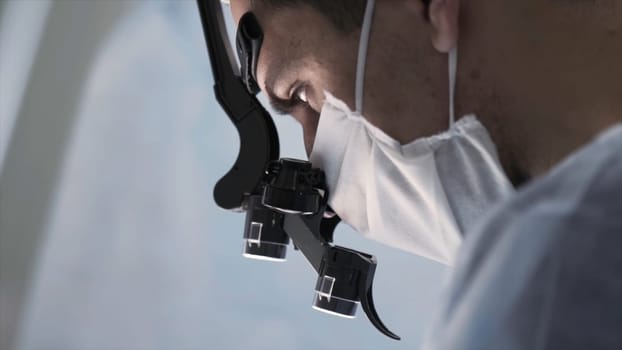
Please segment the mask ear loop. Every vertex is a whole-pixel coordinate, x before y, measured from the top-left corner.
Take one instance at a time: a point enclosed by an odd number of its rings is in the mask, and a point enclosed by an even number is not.
[[[455,122],[454,101],[455,90],[457,70],[457,60],[458,50],[457,46],[450,50],[448,57],[448,64],[449,86],[449,123],[450,129]]]
[[[372,22],[375,3],[375,0],[368,0],[366,5],[364,18],[363,20],[359,42],[358,54],[356,71],[355,92],[355,111],[360,115],[362,114],[363,102],[364,81],[365,75],[366,61],[369,38]]]

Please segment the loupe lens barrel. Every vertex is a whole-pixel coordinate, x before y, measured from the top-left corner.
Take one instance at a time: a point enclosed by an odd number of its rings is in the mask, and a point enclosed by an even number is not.
[[[245,245],[243,256],[252,259],[272,261],[285,261],[286,257],[287,245],[280,244],[276,244],[265,242],[258,244],[253,243],[246,240]]]
[[[326,251],[323,257],[315,289],[315,295],[313,303],[313,308],[330,314],[349,318],[353,318],[361,298],[359,287],[362,276],[362,272],[358,263],[359,256],[354,252],[338,246],[333,246]]]
[[[248,206],[244,231],[244,256],[250,258],[274,261],[284,261],[286,256],[287,247],[289,243],[289,238],[283,229],[283,225],[284,215],[269,209],[262,204],[262,195],[254,195],[249,197],[248,202]]]
[[[333,297],[329,298],[320,294],[316,292],[314,297],[313,304],[313,308],[319,311],[333,315],[348,318],[355,318],[358,302],[337,297]]]

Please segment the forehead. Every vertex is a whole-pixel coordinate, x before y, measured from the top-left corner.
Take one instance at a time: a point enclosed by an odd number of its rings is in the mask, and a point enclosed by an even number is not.
[[[253,6],[253,0],[230,0],[230,9],[235,23],[237,24],[241,16],[245,13],[251,10]]]
[[[263,25],[261,26],[269,24],[261,22],[270,22],[292,16],[292,13],[297,13],[300,15],[299,11],[291,11],[295,8],[302,11],[305,16],[308,15],[307,9],[303,7],[286,6],[275,12],[275,8],[268,4],[268,1],[256,0],[229,0],[229,6],[235,25],[246,12],[252,11],[258,20]]]

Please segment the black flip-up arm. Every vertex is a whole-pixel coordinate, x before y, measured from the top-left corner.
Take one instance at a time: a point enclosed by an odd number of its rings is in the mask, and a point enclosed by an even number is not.
[[[214,89],[217,100],[236,127],[240,138],[240,149],[238,157],[229,172],[219,180],[214,189],[214,197],[217,204],[221,207],[227,209],[241,209],[244,203],[245,195],[256,192],[263,176],[268,162],[279,159],[279,141],[277,132],[271,117],[254,95],[250,94],[240,77],[237,62],[229,44],[220,2],[216,0],[198,0],[198,4],[209,53],[214,81]]]

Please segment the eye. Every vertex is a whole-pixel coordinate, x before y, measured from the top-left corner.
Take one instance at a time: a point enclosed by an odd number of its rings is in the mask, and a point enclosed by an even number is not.
[[[299,83],[294,86],[294,87],[291,94],[290,93],[291,99],[295,102],[301,102],[305,104],[308,104],[307,93],[306,85],[303,83]]]
[[[296,90],[296,98],[302,102],[306,104],[308,104],[307,96],[306,93],[306,89],[303,84],[303,86],[302,86]]]

